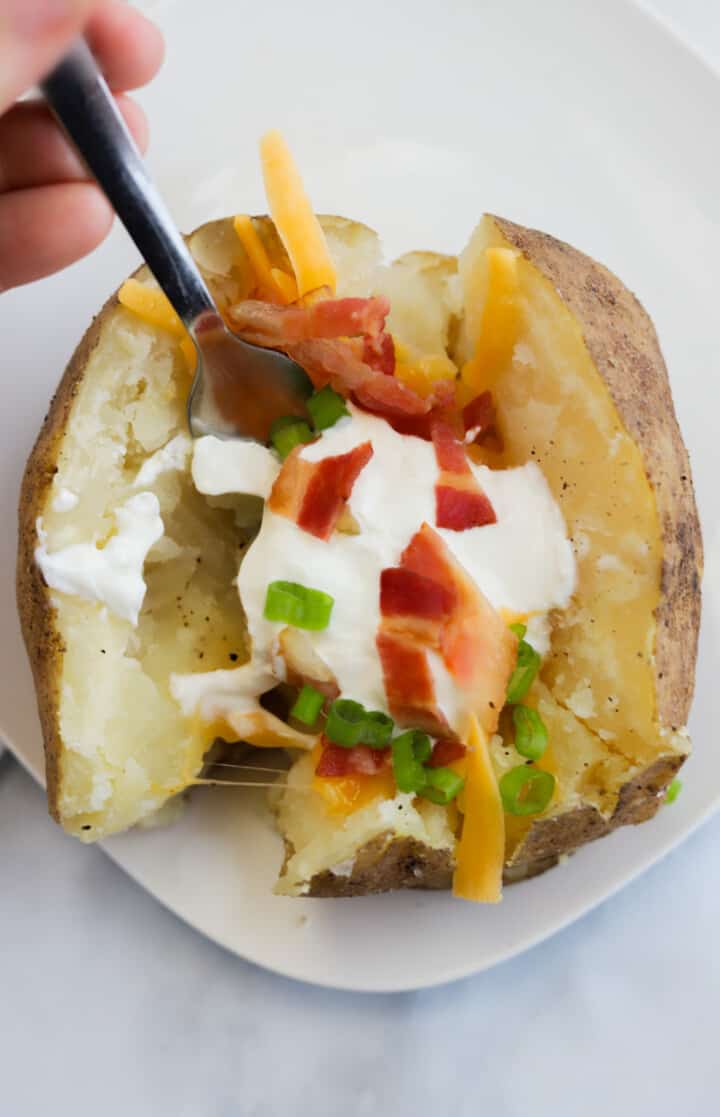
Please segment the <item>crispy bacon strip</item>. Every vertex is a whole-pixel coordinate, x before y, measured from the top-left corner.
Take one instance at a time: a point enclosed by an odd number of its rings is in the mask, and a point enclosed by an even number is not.
[[[343,777],[355,774],[366,775],[373,775],[379,772],[389,763],[390,749],[372,749],[367,746],[358,745],[348,749],[334,744],[322,737],[323,749],[315,772],[317,776],[334,777]]]
[[[228,313],[230,324],[237,333],[252,343],[286,352],[304,368],[317,389],[329,384],[342,395],[354,397],[359,404],[384,416],[421,416],[429,412],[441,396],[423,399],[391,374],[394,370],[394,348],[391,336],[383,330],[390,303],[383,296],[370,299],[323,300],[305,307],[283,307],[248,299],[231,308]]]
[[[466,746],[460,741],[446,738],[438,740],[434,744],[431,755],[427,763],[427,767],[444,767],[464,757],[466,753]]]
[[[394,374],[396,365],[396,357],[393,339],[391,334],[385,331],[375,336],[365,336],[363,346],[363,360],[370,367],[390,376]]]
[[[443,419],[436,417],[431,426],[431,434],[440,474],[436,489],[436,526],[450,530],[459,531],[495,523],[497,519],[493,506],[478,484],[469,464],[464,444],[458,439],[451,424]]]
[[[491,391],[485,391],[477,396],[463,408],[462,416],[465,433],[474,432],[475,437],[488,431],[495,424],[495,409]]]
[[[382,666],[386,696],[391,714],[399,723],[421,729],[435,736],[452,733],[437,703],[434,682],[425,649],[412,634],[394,632],[388,622],[382,622],[376,640],[376,644]]]
[[[333,339],[353,337],[378,338],[383,332],[386,318],[390,308],[388,299],[383,296],[369,298],[324,299],[306,306],[279,306],[256,300],[246,300],[229,309],[229,316],[235,329],[250,342],[275,349],[281,345],[314,339]]]
[[[328,540],[346,506],[357,477],[373,456],[372,444],[368,441],[343,454],[325,458],[317,462],[308,462],[300,457],[301,447],[296,448],[286,459],[270,493],[268,505],[272,511],[295,521],[300,528],[323,540]]]
[[[403,567],[394,567],[382,570],[380,585],[380,607],[383,616],[405,617],[409,616],[438,621],[448,618],[456,601],[454,591],[424,575]]]
[[[403,553],[401,561],[404,567],[437,582],[455,595],[455,603],[450,617],[443,623],[440,638],[440,650],[447,669],[467,696],[469,710],[476,712],[483,728],[489,734],[494,733],[505,698],[507,683],[515,663],[517,639],[463,568],[456,560],[440,536],[428,524],[423,524]]]

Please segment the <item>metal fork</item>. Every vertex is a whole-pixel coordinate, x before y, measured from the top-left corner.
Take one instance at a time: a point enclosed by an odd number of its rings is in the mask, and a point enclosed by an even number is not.
[[[205,283],[149,174],[85,41],[80,39],[41,85],[46,100],[116,212],[192,338],[199,358],[188,404],[188,420],[192,437],[208,434],[267,442],[272,421],[284,415],[307,416],[305,401],[313,389],[302,368],[282,354],[247,343],[228,330]]]

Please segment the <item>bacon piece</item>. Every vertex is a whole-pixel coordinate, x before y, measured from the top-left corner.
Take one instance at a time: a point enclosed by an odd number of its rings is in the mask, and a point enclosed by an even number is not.
[[[477,396],[463,408],[462,415],[465,432],[475,431],[475,436],[485,433],[495,424],[495,409],[491,391],[485,391]]]
[[[480,490],[473,492],[453,486],[437,484],[436,489],[436,525],[447,530],[460,531],[496,523],[497,519],[494,509],[488,497]]]
[[[391,334],[385,331],[374,337],[369,335],[364,338],[363,351],[363,360],[370,367],[387,375],[393,375],[395,371],[396,361],[394,342]]]
[[[381,572],[380,587],[380,608],[383,616],[411,616],[434,620],[444,619],[450,615],[456,596],[446,587],[423,575],[402,567],[386,568]]]
[[[427,409],[420,413],[412,413],[389,410],[373,405],[372,401],[366,402],[355,397],[355,402],[365,410],[384,419],[400,434],[417,437],[427,441],[432,441],[432,427],[438,418],[445,419],[450,414],[454,401],[454,385],[448,381],[438,381],[433,387],[432,394],[423,401]]]
[[[256,300],[246,300],[230,308],[229,317],[235,330],[254,344],[272,348],[312,339],[335,339],[347,337],[369,337],[374,339],[383,334],[385,321],[390,307],[388,299],[381,296],[372,298],[356,298],[324,299],[306,306],[279,306]]]
[[[390,749],[372,749],[367,746],[358,745],[348,749],[334,744],[323,737],[322,741],[323,749],[315,772],[317,776],[334,777],[343,777],[354,774],[375,775],[387,765],[390,758]]]
[[[427,767],[444,767],[464,757],[466,753],[466,748],[464,744],[458,740],[448,738],[437,740],[433,747],[431,755],[427,763]]]
[[[386,624],[382,624],[375,641],[382,665],[385,691],[390,712],[399,723],[421,729],[433,735],[442,735],[452,733],[443,714],[437,704],[434,682],[425,650],[410,635],[401,635],[387,630]]]
[[[457,437],[451,424],[442,418],[436,418],[431,425],[431,434],[440,475],[436,488],[436,526],[449,530],[460,531],[495,523],[497,519],[493,506],[478,484],[468,461],[465,446]]]
[[[368,441],[343,454],[325,458],[317,462],[308,462],[300,457],[301,447],[297,447],[288,455],[270,493],[268,505],[272,511],[295,521],[300,528],[319,538],[328,540],[344,510],[358,476],[373,455],[372,444]]]
[[[431,424],[431,436],[439,471],[460,475],[472,475],[464,445],[458,439],[452,425],[446,420],[436,417]]]
[[[370,299],[323,300],[306,307],[281,307],[249,299],[232,307],[228,313],[230,324],[243,338],[255,344],[283,351],[304,368],[317,389],[329,384],[344,396],[353,395],[359,404],[384,416],[422,415],[430,411],[440,396],[422,398],[389,373],[394,370],[394,348],[390,335],[384,333],[384,322],[390,305],[383,296]]]
[[[494,733],[505,698],[507,683],[515,664],[517,639],[461,565],[456,560],[440,536],[428,524],[423,524],[403,553],[402,565],[439,583],[455,593],[455,606],[449,619],[443,624],[440,639],[441,655],[449,672],[467,696],[468,708],[476,712],[483,728],[489,734]]]

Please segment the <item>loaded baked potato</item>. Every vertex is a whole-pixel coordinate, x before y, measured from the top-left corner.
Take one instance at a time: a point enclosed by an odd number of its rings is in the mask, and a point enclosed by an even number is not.
[[[685,728],[692,694],[700,605],[701,541],[688,460],[673,409],[666,369],[651,322],[633,295],[605,268],[552,237],[486,215],[459,259],[416,251],[383,268],[376,233],[342,217],[319,217],[328,256],[303,261],[275,179],[268,192],[274,217],[211,222],[188,237],[191,249],[229,323],[250,339],[290,351],[339,411],[314,443],[293,434],[274,451],[244,444],[193,444],[186,432],[186,405],[194,364],[193,346],[144,267],[102,309],[70,361],[27,467],[21,494],[18,602],[44,733],[50,811],[66,830],[90,842],[151,818],[181,791],[202,779],[206,754],[217,739],[288,748],[293,765],[270,798],[287,851],[278,889],[289,894],[354,895],[405,887],[448,888],[469,899],[498,899],[500,882],[539,873],[579,846],[619,826],[652,818],[690,748]],[[383,570],[377,673],[386,691],[375,717],[381,736],[353,738],[359,695],[338,684],[353,676],[352,655],[320,639],[316,622],[303,626],[259,596],[262,570],[289,578],[312,546],[360,547],[375,514],[395,549]],[[460,620],[475,670],[461,710],[450,715],[439,684],[431,702],[396,692],[405,667],[384,653],[398,642],[457,682],[447,636],[457,619],[448,595],[467,604]],[[360,446],[353,423],[375,450],[375,465],[356,462],[321,533],[303,527],[297,501],[298,475],[320,462],[326,442],[349,458]],[[382,509],[394,486],[406,485],[397,509],[414,499],[405,469],[423,470],[432,451],[452,496],[438,519],[397,541]],[[487,540],[504,525],[503,486],[516,479],[518,517],[483,585],[465,550],[459,562],[456,539]],[[547,574],[548,591],[539,607],[518,608],[487,586],[515,563],[520,580]],[[322,315],[348,298],[360,323],[331,329]],[[368,564],[336,570],[348,604]],[[471,464],[448,468],[433,417],[441,416],[453,453]],[[431,615],[402,595],[421,584],[441,636],[422,627]],[[323,589],[320,559],[302,581]],[[382,372],[387,384],[363,380],[362,367]],[[331,625],[348,615],[339,592]],[[386,436],[398,475],[378,448]],[[345,380],[350,364],[361,379]]]

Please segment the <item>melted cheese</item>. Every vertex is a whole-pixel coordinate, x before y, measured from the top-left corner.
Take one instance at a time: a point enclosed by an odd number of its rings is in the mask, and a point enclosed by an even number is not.
[[[518,253],[511,248],[494,246],[486,249],[484,268],[476,268],[466,290],[466,299],[483,308],[482,315],[474,342],[473,358],[462,368],[459,401],[462,405],[482,391],[491,388],[498,374],[504,369],[511,358],[520,329]]]
[[[336,272],[330,256],[324,234],[305,191],[300,175],[285,141],[278,131],[270,131],[261,139],[260,150],[265,188],[269,209],[278,233],[288,254],[295,275],[299,297],[324,286],[334,293],[336,286]]]
[[[473,715],[467,742],[468,753],[465,759],[465,783],[459,804],[464,816],[462,832],[456,851],[456,866],[453,879],[453,893],[457,897],[478,902],[497,902],[501,899],[505,841],[504,813],[497,782],[491,763],[487,739]]]
[[[162,290],[156,287],[150,287],[131,277],[123,284],[118,293],[118,302],[149,324],[167,331],[180,340],[188,334],[185,327]]]

